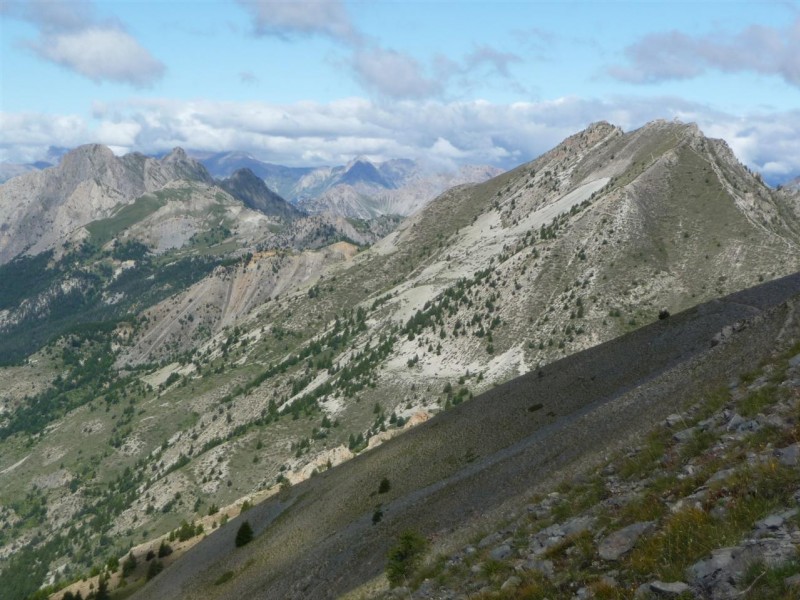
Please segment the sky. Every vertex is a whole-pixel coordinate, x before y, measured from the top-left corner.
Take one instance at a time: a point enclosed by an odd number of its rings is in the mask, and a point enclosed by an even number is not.
[[[606,120],[629,131],[657,118],[697,123],[706,135],[725,139],[740,159],[775,185],[800,174],[800,1],[778,0],[665,2],[653,0],[627,1],[349,0],[0,0],[0,161],[29,162],[47,157],[49,147],[69,147],[97,141],[118,152],[160,153],[176,146],[207,152],[241,150],[265,161],[296,166],[342,164],[359,155],[375,160],[411,158],[439,165],[488,164],[509,168],[532,159],[593,122]]]

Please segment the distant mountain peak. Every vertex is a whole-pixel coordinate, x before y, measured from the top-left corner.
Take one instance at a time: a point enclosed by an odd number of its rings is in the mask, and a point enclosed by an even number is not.
[[[396,187],[391,182],[384,178],[375,166],[365,158],[359,158],[349,163],[345,171],[336,183],[352,185],[360,183],[375,185],[389,189]]]
[[[183,161],[190,160],[184,149],[181,147],[176,147],[162,159],[165,162]]]
[[[291,220],[303,215],[300,211],[291,205],[279,195],[270,189],[263,180],[256,175],[251,169],[245,167],[236,171],[228,178],[218,184],[232,196],[242,202],[251,209],[257,210],[265,214]]]

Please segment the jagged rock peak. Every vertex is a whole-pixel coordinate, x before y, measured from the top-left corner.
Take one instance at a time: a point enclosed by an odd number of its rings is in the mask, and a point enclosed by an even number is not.
[[[587,134],[603,134],[608,135],[615,132],[622,134],[624,132],[620,127],[612,124],[604,120],[594,122],[588,125],[584,131]]]
[[[164,162],[168,162],[185,161],[190,160],[184,149],[180,147],[176,147],[161,160]]]
[[[99,162],[108,162],[112,161],[116,158],[113,152],[107,146],[100,144],[93,143],[79,146],[65,154],[62,158],[60,164],[65,167],[71,167],[88,162],[95,165]]]

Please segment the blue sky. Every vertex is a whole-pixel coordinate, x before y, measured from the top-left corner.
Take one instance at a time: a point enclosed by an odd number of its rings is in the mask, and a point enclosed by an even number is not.
[[[177,145],[203,151],[243,150],[267,161],[296,165],[342,163],[359,154],[378,160],[405,156],[441,164],[490,163],[507,168],[531,159],[595,120],[607,120],[629,130],[656,118],[696,121],[708,136],[725,138],[742,160],[775,183],[800,174],[800,3],[779,1],[633,2],[493,2],[473,0],[363,1],[181,0],[3,0],[0,9],[0,160],[29,161],[43,157],[49,147],[100,141],[120,153],[136,150],[154,154]]]

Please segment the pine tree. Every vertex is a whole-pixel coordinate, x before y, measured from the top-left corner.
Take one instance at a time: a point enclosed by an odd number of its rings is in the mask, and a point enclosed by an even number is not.
[[[253,532],[251,527],[248,521],[244,521],[238,530],[236,535],[235,542],[236,547],[241,547],[245,545],[250,542],[253,538]]]

